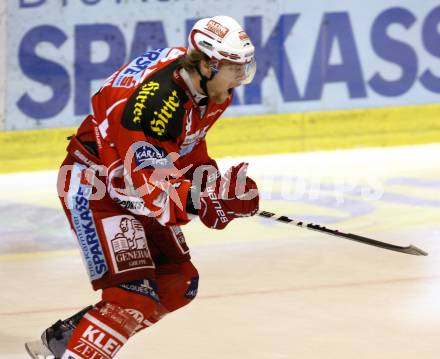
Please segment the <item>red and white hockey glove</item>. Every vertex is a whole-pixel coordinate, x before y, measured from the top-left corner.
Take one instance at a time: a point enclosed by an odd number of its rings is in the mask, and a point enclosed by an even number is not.
[[[241,163],[237,166],[231,167],[225,174],[225,175],[214,182],[208,183],[205,190],[201,193],[200,200],[199,219],[208,227],[216,229],[224,229],[234,218],[252,216],[258,211],[259,201],[258,189],[256,183],[246,175],[248,163]]]

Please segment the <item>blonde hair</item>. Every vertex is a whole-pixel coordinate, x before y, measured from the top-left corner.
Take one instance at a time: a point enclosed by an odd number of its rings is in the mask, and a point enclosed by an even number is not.
[[[182,57],[180,59],[180,64],[185,70],[190,71],[197,71],[199,63],[203,60],[208,61],[209,61],[209,57],[200,51],[193,49],[192,50],[188,50],[186,54]]]

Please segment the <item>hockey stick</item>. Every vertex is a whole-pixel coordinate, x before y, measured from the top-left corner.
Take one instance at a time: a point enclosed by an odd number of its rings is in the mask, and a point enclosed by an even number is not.
[[[379,241],[365,237],[349,233],[344,233],[337,230],[328,229],[326,227],[311,223],[306,223],[301,221],[297,221],[286,216],[279,216],[274,213],[266,211],[258,211],[257,214],[262,217],[271,219],[275,221],[281,222],[316,231],[340,237],[385,249],[412,255],[420,255],[424,256],[428,255],[428,253],[419,248],[412,245],[406,246],[408,247],[394,245],[389,243]]]

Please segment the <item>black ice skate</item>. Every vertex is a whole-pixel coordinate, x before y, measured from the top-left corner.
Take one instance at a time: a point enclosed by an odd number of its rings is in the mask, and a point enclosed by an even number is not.
[[[88,306],[72,316],[64,320],[59,320],[54,324],[43,332],[41,336],[41,341],[25,342],[25,348],[33,359],[60,359],[65,351],[69,340],[73,331],[76,327],[82,318],[94,306]]]

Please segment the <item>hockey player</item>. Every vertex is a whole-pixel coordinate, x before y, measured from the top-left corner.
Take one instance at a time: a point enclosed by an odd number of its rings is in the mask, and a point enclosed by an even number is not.
[[[190,254],[180,227],[196,216],[209,228],[222,229],[234,219],[254,215],[258,209],[259,198],[256,183],[246,175],[247,164],[242,163],[229,169],[223,176],[219,174],[216,162],[208,156],[205,135],[231,103],[233,88],[251,82],[255,73],[254,46],[242,27],[231,17],[216,16],[198,21],[189,33],[189,48],[166,48],[149,51],[116,71],[92,98],[93,113],[84,120],[68,145],[68,154],[60,170],[58,189],[63,207],[77,239],[94,290],[102,290],[102,300],[63,321],[59,321],[42,333],[42,343],[26,343],[26,349],[35,359],[40,354],[66,359],[91,358],[112,358],[131,336],[155,323],[167,314],[189,303],[197,295],[198,273],[190,259]]]

